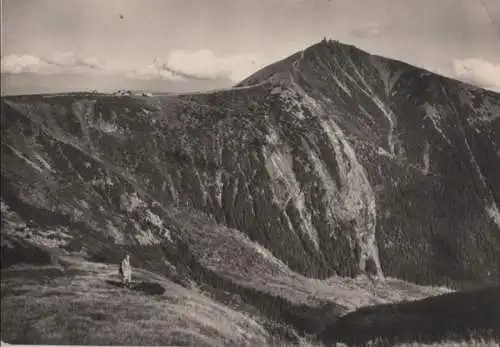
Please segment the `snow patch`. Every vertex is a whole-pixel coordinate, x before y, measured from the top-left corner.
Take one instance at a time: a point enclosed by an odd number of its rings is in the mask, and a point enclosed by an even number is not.
[[[99,129],[106,133],[113,133],[117,132],[118,128],[116,125],[117,124],[113,124],[105,122],[100,122],[99,126]]]
[[[222,207],[222,195],[223,187],[222,176],[224,172],[223,170],[217,170],[215,174],[215,187],[216,193],[215,193],[217,201],[218,201],[220,207],[221,205]]]
[[[423,167],[422,169],[423,171],[426,175],[429,173],[430,165],[430,145],[428,141],[426,140],[423,151],[422,155]]]
[[[0,211],[3,213],[9,212],[9,210],[10,210],[8,206],[3,200],[3,198],[0,202]]]
[[[162,236],[168,240],[168,241],[172,242],[172,235],[170,230],[169,229],[165,229]]]
[[[494,204],[489,205],[491,206],[486,206],[486,208],[485,208],[488,215],[498,227],[499,229],[500,227],[500,213],[496,205]]]
[[[110,177],[104,177],[106,178],[94,179],[90,183],[94,186],[98,186],[104,189],[106,186],[110,186],[113,187],[114,185],[114,184]]]
[[[47,161],[43,160],[45,159],[41,157],[40,154],[36,153],[34,155],[37,160],[45,167],[45,169],[50,171],[51,172],[55,172],[52,168]]]
[[[332,73],[332,74],[329,75],[333,78],[337,85],[338,86],[350,97],[352,97],[351,91],[350,90],[345,84],[340,81],[336,75]]]
[[[279,137],[276,131],[272,128],[270,128],[268,133],[265,136],[266,141],[268,144],[275,145],[279,144]]]
[[[384,84],[386,96],[391,96],[395,95],[394,87],[402,75],[406,71],[402,69],[396,71],[393,69],[391,69],[386,61],[377,56],[371,56],[373,66],[376,68],[382,81]]]
[[[425,111],[425,115],[423,119],[424,122],[427,119],[429,119],[433,125],[434,128],[449,145],[452,146],[452,142],[450,140],[445,134],[441,127],[441,118],[438,111],[436,107],[432,105],[427,102],[425,102],[423,106]]]
[[[267,260],[275,260],[275,258],[270,251],[265,248],[259,244],[257,243],[253,243],[253,245],[252,245],[255,250]]]
[[[364,107],[360,104],[359,103],[358,107],[367,118],[373,123],[375,123],[374,119],[373,118]]]
[[[275,87],[274,86],[270,93],[271,95],[275,95],[283,93],[282,92],[282,88],[278,86]]]
[[[149,210],[147,210],[146,213],[146,220],[160,229],[163,228],[163,222],[161,218],[157,215],[153,213]]]
[[[143,208],[147,206],[145,202],[139,198],[136,192],[132,193],[134,194],[128,195],[125,193],[120,196],[121,208],[125,209],[129,213],[139,208]]]
[[[10,148],[16,156],[23,160],[29,165],[36,170],[40,172],[43,172],[43,169],[28,158],[22,153],[16,149],[9,145],[5,145]]]
[[[376,151],[377,154],[383,156],[390,157],[388,158],[393,158],[393,155],[392,155],[384,149],[380,147],[378,147]]]

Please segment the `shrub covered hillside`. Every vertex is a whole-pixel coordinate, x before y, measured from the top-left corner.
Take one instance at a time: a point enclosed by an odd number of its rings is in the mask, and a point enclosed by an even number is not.
[[[202,93],[143,96],[76,93],[3,97],[1,114],[2,318],[10,318],[12,323],[2,323],[2,339],[11,342],[104,344],[127,338],[138,344],[188,343],[251,346],[276,340],[297,343],[332,328],[336,337],[340,317],[363,306],[419,299],[448,292],[440,286],[466,290],[500,283],[500,96],[408,65],[369,54],[338,42],[323,41],[255,73],[231,89]],[[115,318],[95,315],[94,308],[119,295],[124,304],[109,307],[130,320],[117,327],[131,336],[105,330]],[[130,289],[119,287],[116,266],[127,252],[141,275]],[[193,307],[205,318],[195,319],[179,307]],[[73,310],[81,315],[77,323],[63,318]],[[172,312],[174,323],[154,307],[160,302],[162,312]],[[144,337],[145,332],[163,330],[163,334]],[[137,304],[140,317],[129,312]],[[204,315],[213,308],[221,315]]]

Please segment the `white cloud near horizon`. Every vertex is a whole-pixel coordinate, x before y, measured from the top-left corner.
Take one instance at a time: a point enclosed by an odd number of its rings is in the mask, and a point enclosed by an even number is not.
[[[148,65],[144,67],[134,68],[124,71],[125,76],[130,78],[134,78],[148,80],[155,79],[178,80],[183,80],[184,78],[178,74],[176,74],[164,68],[159,58],[156,58],[153,63]]]
[[[257,58],[254,54],[249,53],[245,54],[239,54],[223,56],[218,56],[208,49],[197,50],[192,52],[181,50],[173,51],[169,56],[167,64],[170,68],[193,75],[208,78],[228,78],[236,82],[248,76],[256,70]]]
[[[66,73],[97,74],[110,74],[121,75],[132,78],[147,79],[164,79],[171,80],[194,79],[204,80],[217,79],[229,79],[236,83],[253,73],[261,65],[257,65],[257,57],[250,53],[219,56],[207,49],[193,51],[175,50],[170,53],[165,61],[158,57],[154,59],[153,63],[146,66],[135,66],[119,67],[94,57],[86,57],[67,52],[57,52],[49,56],[41,57],[28,54],[12,54],[1,58],[1,72],[14,74],[26,72],[45,75]]]
[[[495,64],[491,62],[475,58],[470,58],[462,60],[455,60],[453,66],[457,78],[469,83],[500,92],[500,63]]]
[[[96,58],[79,56],[68,52],[58,52],[46,57],[40,57],[28,54],[12,54],[1,58],[1,67],[2,73],[20,73],[27,72],[46,75],[60,73],[89,73],[93,71],[106,71],[105,63]]]
[[[112,75],[145,80],[169,80],[173,81],[192,80],[204,80],[227,79],[235,83],[239,82],[264,66],[273,62],[259,59],[256,55],[251,53],[220,56],[207,49],[193,51],[179,50],[172,51],[164,60],[158,57],[149,65],[141,66],[116,66],[111,63],[94,57],[81,56],[70,52],[59,52],[43,57],[27,54],[12,54],[1,58],[1,72],[15,74],[27,72],[42,75],[67,74],[98,75]],[[455,78],[478,86],[500,92],[500,64],[477,58],[468,58],[453,60],[452,73]],[[365,35],[376,35],[379,28],[375,23],[366,26]]]

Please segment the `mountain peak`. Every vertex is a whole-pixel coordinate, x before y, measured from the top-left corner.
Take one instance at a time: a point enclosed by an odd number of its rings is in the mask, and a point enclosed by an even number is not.
[[[385,88],[393,88],[398,79],[403,75],[404,79],[412,84],[416,79],[427,79],[438,80],[435,82],[427,82],[431,85],[438,83],[444,84],[448,88],[455,88],[463,84],[464,88],[481,89],[488,94],[495,94],[494,91],[483,89],[458,80],[443,76],[437,73],[407,63],[396,59],[370,53],[356,46],[339,41],[326,38],[277,62],[263,68],[239,83],[236,87],[262,84],[266,81],[276,84],[284,84],[292,78],[297,79],[301,76],[313,82],[318,79],[324,80],[337,85],[339,80],[348,80],[352,82],[363,83],[360,79],[360,74],[365,78],[372,78],[372,82],[380,79],[385,84]]]
[[[343,63],[347,58],[349,60],[369,57],[375,57],[386,60],[385,58],[374,56],[354,46],[334,40],[324,38],[323,40],[301,50],[277,62],[263,68],[238,84],[237,86],[256,84],[268,79],[275,75],[280,74],[282,78],[289,74],[307,73],[311,72],[306,70],[302,71],[301,68],[305,68],[309,64],[314,64],[316,73],[326,72],[320,69],[325,68],[331,69],[334,66],[320,66],[326,64],[330,64],[335,60]]]
[[[237,322],[248,327],[247,314],[260,317],[272,330],[276,321],[289,323],[300,333],[316,334],[350,309],[397,297],[412,298],[431,294],[422,287],[395,282],[392,277],[427,285],[469,288],[498,283],[500,276],[500,96],[393,60],[375,56],[339,42],[323,41],[257,72],[234,88],[207,93],[144,96],[138,95],[69,94],[2,97],[2,167],[1,171],[2,263],[9,267],[34,262],[46,267],[58,261],[67,266],[68,257],[78,264],[72,271],[85,271],[95,287],[109,292],[109,267],[127,251],[147,282],[159,277],[162,288],[173,288],[185,294],[209,292],[219,302],[246,313]],[[230,345],[262,345],[268,330],[259,327],[257,338],[243,344],[244,336],[235,336]],[[213,301],[202,297],[204,305],[213,316]],[[57,278],[54,289],[68,288],[67,282]]]

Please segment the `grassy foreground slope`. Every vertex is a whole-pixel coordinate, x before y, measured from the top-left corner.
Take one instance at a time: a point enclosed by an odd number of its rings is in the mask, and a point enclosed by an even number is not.
[[[246,346],[265,345],[268,335],[262,326],[244,314],[234,311],[204,295],[175,284],[147,271],[136,271],[135,288],[129,289],[118,287],[117,266],[93,263],[81,260],[67,263],[62,267],[26,268],[2,270],[2,340],[12,343],[33,344],[139,345],[187,345],[206,346],[223,345]],[[158,284],[166,291],[157,290]]]
[[[22,238],[27,232],[16,213],[7,210],[4,204],[2,243],[2,340],[12,343],[62,344],[131,344],[141,345],[185,343],[191,345],[261,346],[272,343],[305,343],[304,337],[315,334],[327,324],[331,324],[341,315],[366,305],[404,300],[413,300],[448,291],[443,288],[422,287],[391,278],[384,282],[373,282],[365,277],[353,278],[334,277],[324,280],[307,278],[292,271],[283,263],[239,231],[221,226],[200,215],[194,215],[182,210],[171,211],[172,221],[168,226],[173,240],[167,245],[125,247],[106,242],[78,251],[69,251],[60,246],[66,238],[59,233],[35,235],[30,241]],[[131,253],[134,267],[134,286],[131,290],[118,286],[117,265],[126,250]]]

